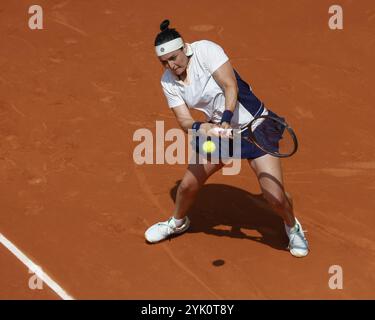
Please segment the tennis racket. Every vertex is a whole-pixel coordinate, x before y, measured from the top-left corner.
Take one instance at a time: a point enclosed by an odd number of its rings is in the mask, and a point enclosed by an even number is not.
[[[298,142],[297,137],[294,131],[283,118],[279,117],[275,115],[264,115],[256,117],[249,123],[238,130],[232,129],[232,134],[233,136],[240,134],[242,138],[251,143],[254,143],[259,148],[270,155],[281,158],[289,157],[296,153],[298,146]]]

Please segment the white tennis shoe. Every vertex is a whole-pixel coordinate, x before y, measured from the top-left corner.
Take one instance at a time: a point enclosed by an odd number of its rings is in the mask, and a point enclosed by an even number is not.
[[[288,250],[289,248],[291,254],[296,257],[305,257],[309,252],[308,242],[305,236],[303,231],[302,226],[298,220],[296,218],[296,225],[292,228],[290,227],[285,224],[285,229],[287,234],[289,238],[289,243]]]
[[[176,226],[173,217],[172,217],[168,220],[164,222],[160,222],[153,225],[149,228],[146,230],[145,235],[146,240],[151,243],[156,243],[160,241],[164,240],[172,236],[180,234],[184,232],[188,229],[190,225],[190,221],[188,217],[186,215],[183,225],[179,227]]]

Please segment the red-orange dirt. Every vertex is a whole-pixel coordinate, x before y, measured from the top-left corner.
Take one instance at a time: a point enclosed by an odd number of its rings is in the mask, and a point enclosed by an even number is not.
[[[374,231],[375,185],[374,111],[375,91],[373,87],[375,40],[375,6],[373,1],[340,1],[344,11],[344,30],[330,30],[328,25],[330,1],[289,0],[223,1],[97,1],[41,0],[37,2],[44,10],[44,30],[29,30],[28,25],[28,8],[35,2],[3,0],[0,12],[0,231],[47,272],[58,283],[76,299],[218,299],[316,298],[333,299],[374,298],[375,282],[375,235]],[[163,70],[154,53],[153,43],[160,21],[168,17],[187,42],[208,39],[219,43],[230,57],[232,64],[269,108],[286,118],[299,136],[300,149],[294,157],[283,160],[286,188],[293,196],[297,215],[306,229],[311,248],[309,256],[302,259],[293,258],[285,248],[287,244],[282,222],[262,200],[257,180],[245,160],[240,174],[233,176],[214,175],[200,192],[197,202],[190,212],[192,227],[186,234],[157,245],[146,245],[143,234],[147,227],[170,216],[177,184],[185,172],[187,165],[136,165],[133,160],[133,132],[141,127],[155,131],[155,121],[165,121],[166,130],[179,127],[164,100],[159,81]],[[31,291],[28,287],[29,271],[6,248],[0,247],[0,299],[58,299],[51,290]],[[329,289],[329,267],[337,264],[343,268],[343,290]],[[221,199],[231,198],[229,205]]]

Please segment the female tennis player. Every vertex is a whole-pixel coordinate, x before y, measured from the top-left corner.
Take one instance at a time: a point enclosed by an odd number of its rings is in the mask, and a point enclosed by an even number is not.
[[[197,130],[211,136],[214,128],[232,129],[239,128],[248,123],[257,116],[270,114],[278,116],[266,108],[262,102],[254,95],[251,88],[232,67],[227,55],[221,47],[213,42],[205,40],[197,41],[190,44],[185,42],[179,33],[174,29],[169,28],[169,20],[164,20],[160,26],[160,31],[155,40],[155,48],[157,57],[165,68],[160,82],[168,104],[172,110],[179,124],[187,133],[189,129]],[[305,257],[309,251],[308,244],[300,223],[294,216],[291,196],[284,190],[281,163],[280,159],[264,152],[252,143],[248,143],[241,146],[241,158],[247,159],[259,182],[264,197],[274,210],[284,221],[286,232],[289,238],[289,249],[291,254],[296,257]],[[145,233],[146,240],[151,243],[155,243],[185,232],[189,227],[190,221],[186,214],[196,198],[198,192],[210,176],[225,166],[221,161],[217,163],[210,162],[190,164],[177,190],[175,209],[172,216],[167,221],[154,224]],[[196,109],[204,113],[206,117],[206,122],[195,121],[188,108]]]

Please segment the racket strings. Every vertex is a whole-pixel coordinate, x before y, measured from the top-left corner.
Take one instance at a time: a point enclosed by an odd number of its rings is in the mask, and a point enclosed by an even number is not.
[[[252,137],[257,145],[262,147],[265,151],[276,154],[281,155],[287,155],[293,153],[295,147],[295,143],[291,134],[288,127],[280,122],[274,120],[270,118],[263,118],[260,124],[257,120],[252,124],[250,128]]]
[[[231,129],[230,134],[232,138],[239,137],[250,143],[254,144],[265,152],[278,157],[288,157],[294,154],[298,148],[297,138],[292,128],[289,127],[284,118],[282,118],[273,114],[258,117],[254,119],[248,124],[236,129]]]

